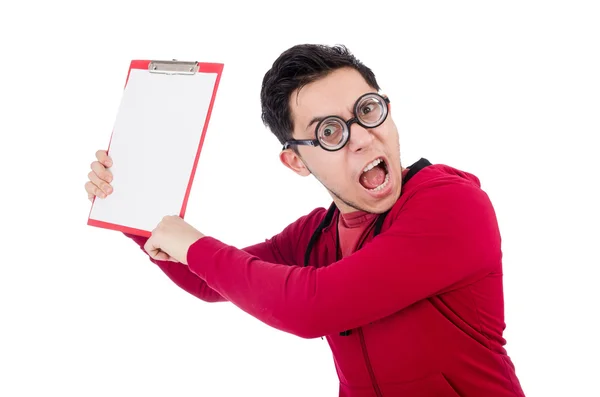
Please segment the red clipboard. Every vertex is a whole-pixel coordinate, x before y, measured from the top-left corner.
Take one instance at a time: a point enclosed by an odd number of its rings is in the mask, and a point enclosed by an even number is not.
[[[132,60],[126,78],[123,97],[108,146],[108,152],[113,158],[113,193],[104,199],[94,198],[88,217],[87,225],[147,237],[165,215],[185,216],[188,199],[192,186],[218,89],[224,64],[177,61]],[[160,153],[165,155],[163,168],[157,168],[154,172],[163,173],[164,191],[160,187],[161,182],[157,181],[158,188],[147,188],[150,177],[141,171],[144,164],[154,168],[153,162],[147,161],[148,152]]]

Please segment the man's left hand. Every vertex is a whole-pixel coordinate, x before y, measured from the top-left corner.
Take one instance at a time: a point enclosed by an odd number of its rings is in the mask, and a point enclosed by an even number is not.
[[[158,260],[165,260],[183,263],[187,266],[187,255],[189,247],[204,235],[186,222],[180,216],[165,216],[153,231],[151,236],[144,246],[144,250],[149,254],[151,258]]]

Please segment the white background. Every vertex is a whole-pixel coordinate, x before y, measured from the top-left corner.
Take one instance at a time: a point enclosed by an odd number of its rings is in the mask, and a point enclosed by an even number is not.
[[[600,15],[596,1],[400,2],[355,1],[249,2],[208,1],[2,2],[0,9],[0,95],[2,250],[0,273],[0,396],[222,396],[245,395],[280,396],[335,396],[337,381],[331,355],[324,339],[305,340],[275,331],[228,304],[207,304],[180,290],[146,259],[138,247],[117,232],[86,226],[90,206],[83,188],[95,151],[107,147],[131,59],[175,59],[225,63],[224,72],[185,218],[200,230],[239,247],[262,241],[316,206],[328,206],[330,199],[314,179],[298,177],[278,162],[279,142],[261,125],[259,94],[263,75],[280,52],[297,43],[345,44],[373,70],[389,98],[401,137],[401,151],[405,166],[423,157],[475,173],[494,202],[503,236],[507,347],[527,396],[599,396],[598,239],[597,139],[600,128]]]

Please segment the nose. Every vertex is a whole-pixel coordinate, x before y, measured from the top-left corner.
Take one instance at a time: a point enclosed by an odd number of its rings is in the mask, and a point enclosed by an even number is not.
[[[370,146],[374,139],[372,132],[357,123],[353,123],[350,128],[350,138],[348,144],[350,150],[356,152],[364,149]]]

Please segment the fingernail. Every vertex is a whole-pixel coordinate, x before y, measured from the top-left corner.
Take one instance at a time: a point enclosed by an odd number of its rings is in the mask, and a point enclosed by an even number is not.
[[[112,188],[110,186],[106,186],[105,185],[104,190],[107,194],[111,193]]]

